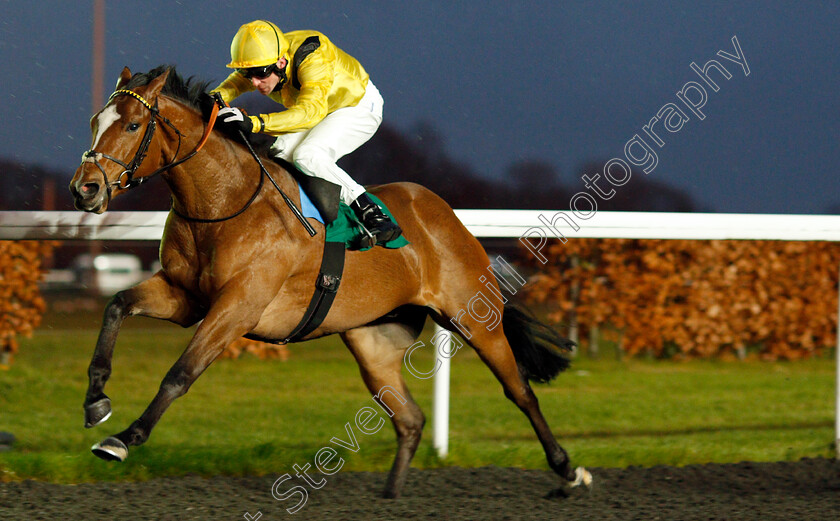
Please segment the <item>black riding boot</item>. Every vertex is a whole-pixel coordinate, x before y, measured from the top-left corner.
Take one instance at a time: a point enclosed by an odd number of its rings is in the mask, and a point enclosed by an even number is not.
[[[358,219],[373,237],[375,244],[383,244],[399,237],[402,232],[401,228],[383,212],[377,204],[369,197],[367,193],[364,193],[351,203],[351,207],[354,211]]]

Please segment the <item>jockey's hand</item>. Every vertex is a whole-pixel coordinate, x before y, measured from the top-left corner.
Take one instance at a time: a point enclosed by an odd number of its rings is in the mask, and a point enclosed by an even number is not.
[[[217,117],[220,124],[220,129],[236,136],[240,130],[247,135],[253,132],[253,124],[251,120],[243,110],[235,107],[224,107],[219,110]]]

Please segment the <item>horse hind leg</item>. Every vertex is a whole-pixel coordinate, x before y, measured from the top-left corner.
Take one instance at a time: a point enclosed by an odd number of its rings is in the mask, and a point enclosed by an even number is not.
[[[514,355],[523,384],[533,398],[533,405],[546,430],[546,437],[541,436],[534,419],[531,419],[545,450],[548,463],[554,471],[568,481],[571,488],[583,485],[590,489],[592,484],[592,476],[584,467],[578,467],[573,470],[567,453],[559,445],[546,424],[528,381],[546,383],[552,380],[561,372],[570,366],[570,355],[574,346],[573,342],[560,336],[554,329],[540,322],[529,312],[510,302],[504,309],[503,325],[504,333]]]
[[[412,459],[419,445],[425,420],[424,414],[411,396],[406,386],[401,370],[405,351],[419,336],[426,318],[426,311],[418,308],[408,308],[400,312],[393,321],[381,322],[353,329],[342,334],[342,338],[358,362],[363,379],[367,387],[390,416],[397,435],[398,449],[382,495],[387,498],[400,497]]]
[[[528,418],[544,450],[549,467],[572,487],[582,484],[591,486],[591,475],[583,468],[573,469],[568,454],[559,444],[550,429],[540,409],[538,401],[528,381],[548,382],[569,365],[567,355],[573,344],[569,341],[560,337],[551,329],[538,321],[525,311],[509,303],[505,307],[501,322],[491,329],[484,323],[475,322],[471,324],[462,318],[459,324],[464,328],[465,338],[501,383],[505,394]],[[440,317],[436,317],[437,321],[444,327],[452,329],[452,324]]]

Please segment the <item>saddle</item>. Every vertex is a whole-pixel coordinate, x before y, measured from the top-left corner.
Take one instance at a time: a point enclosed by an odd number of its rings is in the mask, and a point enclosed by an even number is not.
[[[300,191],[301,207],[304,217],[311,217],[323,223],[325,227],[324,249],[319,274],[315,283],[315,291],[300,322],[284,340],[272,342],[282,344],[300,340],[321,325],[328,313],[340,285],[347,248],[364,251],[374,246],[365,243],[367,230],[357,221],[354,213],[347,205],[340,202],[340,187],[328,181],[301,173],[293,164],[281,158],[273,159],[286,169],[298,183]],[[396,239],[382,245],[387,248],[398,248],[410,243],[401,235]],[[378,199],[372,196],[384,211],[390,213]],[[261,337],[256,340],[267,341]]]

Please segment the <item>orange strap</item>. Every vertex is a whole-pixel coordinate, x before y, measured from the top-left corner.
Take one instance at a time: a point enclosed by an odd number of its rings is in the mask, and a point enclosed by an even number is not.
[[[194,152],[195,153],[199,151],[204,145],[208,139],[211,132],[214,126],[219,110],[219,104],[214,102],[213,105],[208,123],[206,126],[205,131]]]

